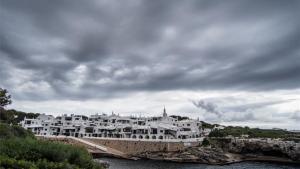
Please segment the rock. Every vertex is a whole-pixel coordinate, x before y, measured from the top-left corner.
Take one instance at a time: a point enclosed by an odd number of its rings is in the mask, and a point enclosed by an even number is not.
[[[180,162],[194,162],[210,164],[221,164],[234,162],[234,160],[228,156],[228,154],[224,152],[220,149],[205,148],[193,147],[189,147],[183,152],[178,152],[180,151],[174,152],[150,152],[142,153],[138,154],[138,157],[143,158],[159,160],[175,161]]]
[[[109,162],[103,160],[97,159],[95,159],[95,161],[105,168],[108,169],[110,165]]]
[[[288,141],[273,140],[257,139],[226,139],[223,138],[219,139],[212,140],[213,145],[210,147],[189,147],[182,151],[170,152],[145,152],[137,154],[137,157],[150,159],[161,160],[173,161],[180,162],[193,162],[211,164],[224,164],[243,161],[271,161],[300,163],[300,147],[299,143]]]
[[[253,154],[278,157],[287,158],[288,158],[294,161],[300,161],[300,144],[292,141],[271,140],[261,139],[233,139],[231,143],[230,145],[229,143],[228,151],[233,153],[244,154]]]

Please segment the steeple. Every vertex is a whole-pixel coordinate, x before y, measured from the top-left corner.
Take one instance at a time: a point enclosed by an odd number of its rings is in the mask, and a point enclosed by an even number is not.
[[[167,117],[167,115],[166,110],[164,105],[163,113],[163,117]]]

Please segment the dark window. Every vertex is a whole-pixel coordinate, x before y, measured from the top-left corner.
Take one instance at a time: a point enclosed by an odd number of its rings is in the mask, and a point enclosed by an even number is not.
[[[152,129],[151,135],[152,134],[157,134],[157,129]]]

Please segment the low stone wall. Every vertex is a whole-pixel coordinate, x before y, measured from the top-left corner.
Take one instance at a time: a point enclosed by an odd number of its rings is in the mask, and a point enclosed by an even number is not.
[[[102,145],[105,146],[118,150],[127,154],[132,155],[145,152],[151,152],[166,151],[164,152],[179,151],[185,149],[186,147],[199,145],[199,143],[197,142],[183,143],[185,142],[169,142],[161,141],[163,142],[157,141],[150,141],[130,140],[118,140],[120,139],[113,140],[109,139],[93,138],[83,138],[84,140],[92,142],[96,144]]]

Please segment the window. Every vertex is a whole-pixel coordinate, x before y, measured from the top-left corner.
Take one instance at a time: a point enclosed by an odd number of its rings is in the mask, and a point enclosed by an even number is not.
[[[152,134],[157,134],[157,129],[152,129],[151,135]]]

